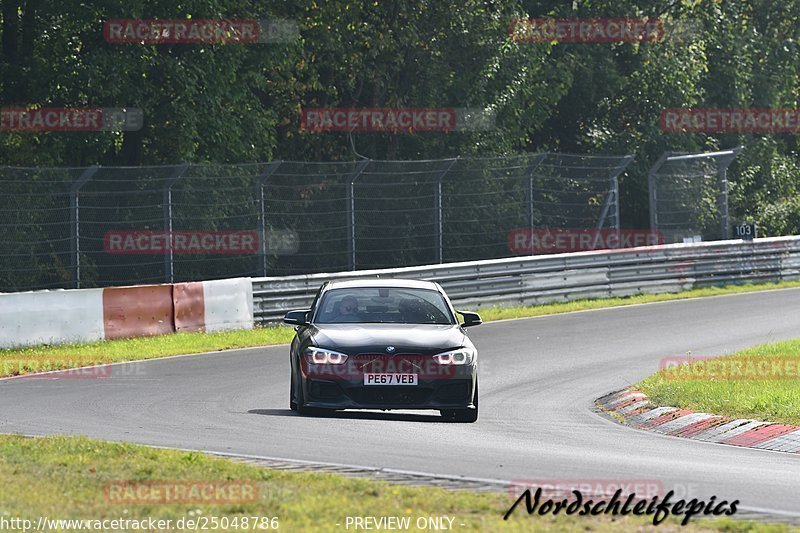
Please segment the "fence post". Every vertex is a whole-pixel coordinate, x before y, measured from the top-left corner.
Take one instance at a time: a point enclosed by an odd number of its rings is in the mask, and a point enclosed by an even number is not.
[[[435,247],[435,262],[439,264],[443,263],[443,213],[442,190],[442,181],[444,177],[451,169],[455,163],[459,160],[460,156],[456,156],[450,163],[437,177],[437,182],[434,194],[434,216],[435,238],[434,249]]]
[[[648,174],[649,207],[650,211],[650,229],[655,231],[659,229],[658,225],[657,206],[657,192],[655,176],[667,159],[672,153],[668,151],[665,151],[651,168]]]
[[[550,152],[546,152],[541,154],[537,155],[535,162],[527,167],[525,175],[527,179],[527,205],[528,229],[531,233],[529,238],[532,238],[535,223],[534,222],[534,184],[533,179],[534,173]],[[533,247],[531,244],[531,251],[533,251]]]
[[[718,202],[718,208],[720,212],[721,238],[724,240],[730,239],[730,226],[728,200],[728,190],[727,169],[743,148],[742,145],[732,149],[729,156],[721,158],[718,163],[717,178],[719,191]]]
[[[256,191],[259,207],[259,252],[258,250],[260,274],[263,278],[267,276],[266,251],[266,215],[265,211],[264,186],[269,178],[278,168],[282,164],[281,160],[270,163],[262,174],[257,177],[256,186]]]
[[[80,288],[81,279],[80,278],[80,222],[79,211],[80,207],[79,198],[79,192],[82,187],[97,171],[100,167],[96,165],[86,168],[83,172],[71,186],[70,191],[70,230],[71,234],[70,238],[71,250],[70,256],[71,258],[72,286],[77,289]]]
[[[718,207],[720,215],[720,230],[721,239],[725,240],[729,239],[729,219],[728,198],[727,175],[727,165],[720,164],[718,169],[716,178],[717,178],[719,194],[718,197]]]
[[[608,193],[596,227],[597,230],[601,230],[604,225],[610,209],[612,197],[615,203],[615,223],[611,229],[620,230],[619,209],[618,184],[618,177],[633,160],[633,155],[625,155],[622,160],[610,173],[610,185]]]
[[[170,283],[174,282],[174,266],[173,261],[174,257],[173,250],[173,242],[172,233],[173,229],[172,208],[172,188],[177,181],[185,172],[190,165],[184,164],[175,168],[172,174],[168,179],[163,190],[164,228],[168,241],[168,252],[164,257],[165,282]]]
[[[355,216],[355,209],[354,186],[356,180],[371,161],[370,158],[360,161],[348,181],[347,194],[347,217],[349,270],[354,271],[356,268],[356,239]]]

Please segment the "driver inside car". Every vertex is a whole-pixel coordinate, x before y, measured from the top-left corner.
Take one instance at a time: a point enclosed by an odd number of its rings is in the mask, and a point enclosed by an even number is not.
[[[360,321],[360,317],[358,313],[359,304],[357,299],[353,296],[346,296],[338,303],[336,311],[333,318],[334,322],[356,322]]]

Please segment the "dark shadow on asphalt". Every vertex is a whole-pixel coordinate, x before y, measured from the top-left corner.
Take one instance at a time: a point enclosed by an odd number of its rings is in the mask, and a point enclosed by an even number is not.
[[[280,416],[287,417],[300,416],[295,412],[288,409],[252,409],[247,411],[249,414],[253,414],[271,416]]]
[[[432,414],[430,415],[405,413],[357,411],[332,411],[319,415],[310,416],[306,418],[328,418],[358,420],[376,420],[397,421],[420,422],[430,422],[451,423],[452,421],[446,420],[440,416]],[[249,414],[253,414],[269,416],[279,416],[298,417],[303,416],[291,410],[287,409],[253,409],[248,411]]]

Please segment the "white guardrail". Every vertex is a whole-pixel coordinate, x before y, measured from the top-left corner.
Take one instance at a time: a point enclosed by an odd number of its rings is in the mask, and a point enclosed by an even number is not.
[[[800,280],[800,236],[756,239],[751,241],[734,240],[684,244],[674,244],[635,248],[520,257],[390,269],[275,277],[252,278],[255,323],[266,324],[280,321],[287,310],[309,308],[317,289],[326,281],[333,280],[376,278],[397,278],[435,280],[443,286],[456,307],[471,309],[492,306],[528,305],[593,298],[629,296],[638,294],[674,292],[707,286],[739,283]]]

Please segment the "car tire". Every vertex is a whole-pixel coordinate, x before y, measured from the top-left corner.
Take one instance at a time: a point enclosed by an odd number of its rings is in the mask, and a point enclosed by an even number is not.
[[[473,423],[477,421],[478,417],[478,384],[476,380],[476,384],[473,396],[473,408],[441,410],[440,413],[445,419],[451,420],[456,422]]]
[[[294,373],[290,371],[290,400],[289,404],[291,410],[297,412],[298,410],[298,405],[295,399],[295,382]]]
[[[307,416],[312,416],[315,414],[315,410],[311,408],[305,406],[305,399],[302,384],[299,384],[297,395],[297,411],[300,415]]]

